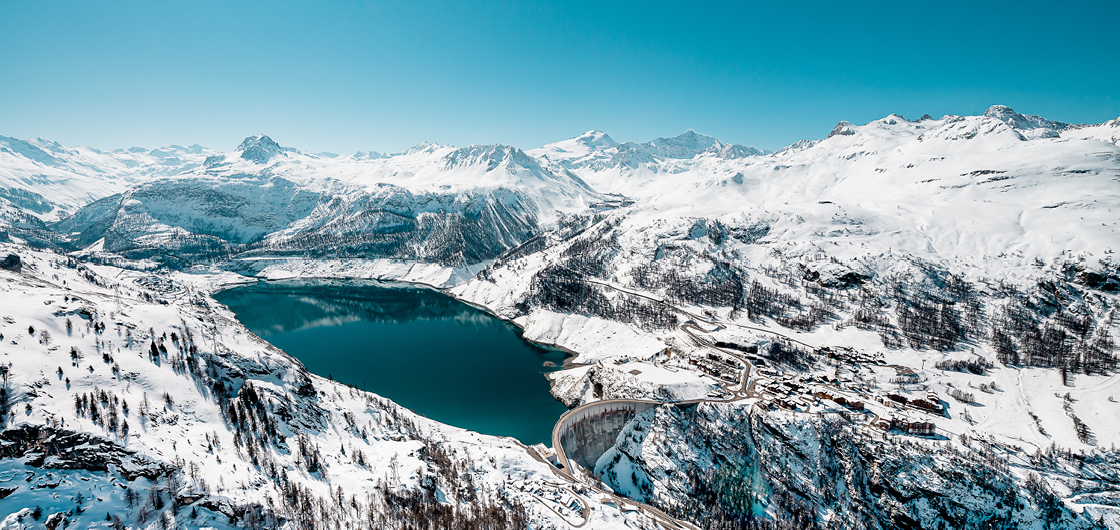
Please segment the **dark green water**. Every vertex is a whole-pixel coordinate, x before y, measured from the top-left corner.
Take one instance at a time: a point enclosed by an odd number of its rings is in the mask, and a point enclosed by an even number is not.
[[[252,332],[299,359],[313,373],[377,393],[429,418],[482,433],[514,437],[526,444],[544,442],[550,446],[552,426],[567,408],[551,395],[544,373],[558,369],[566,355],[561,351],[539,347],[522,339],[517,327],[430,289],[363,283],[317,282],[262,282],[221,291],[213,297],[229,307]],[[546,362],[554,363],[558,367],[545,367]]]

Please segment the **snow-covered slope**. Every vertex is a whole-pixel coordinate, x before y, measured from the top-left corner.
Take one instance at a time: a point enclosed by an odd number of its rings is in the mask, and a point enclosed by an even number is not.
[[[593,130],[576,137],[528,151],[531,155],[540,159],[543,165],[561,170],[568,169],[585,178],[593,178],[589,182],[598,190],[613,193],[629,194],[633,182],[615,182],[623,176],[641,173],[674,172],[678,164],[690,165],[698,159],[737,159],[765,155],[764,151],[745,146],[723,143],[713,137],[702,135],[690,130],[676,137],[663,137],[644,143],[627,142],[620,144],[602,131]]]
[[[602,331],[613,320],[633,325],[669,327],[656,312],[645,318],[624,304],[618,287],[743,324],[762,322],[815,345],[838,344],[870,349],[886,347],[923,351],[974,348],[998,356],[989,333],[1014,319],[1019,327],[1015,351],[1035,348],[1034,334],[1052,324],[1066,330],[1067,344],[1096,340],[1088,328],[1058,325],[1063,310],[1093,322],[1094,333],[1113,337],[1118,271],[1112,254],[1120,244],[1120,146],[1095,139],[1042,137],[1032,140],[997,116],[927,118],[914,122],[891,116],[862,126],[841,123],[828,138],[770,155],[731,160],[702,155],[686,160],[662,159],[658,165],[631,171],[574,169],[586,182],[624,186],[634,204],[594,217],[585,217],[498,260],[493,267],[455,292],[522,321],[533,338],[560,342],[580,352],[583,363],[621,358],[648,359],[666,346],[693,351],[697,347],[675,330],[642,343]],[[928,308],[947,304],[962,322],[941,341],[925,340],[932,333],[910,319],[907,307]],[[565,325],[601,330],[593,333],[566,333]],[[602,318],[587,325],[574,317],[582,313]],[[1007,118],[1010,110],[1004,107],[988,112]],[[1115,358],[1114,346],[1101,359]],[[1015,118],[1032,126],[1042,122]],[[906,362],[921,364],[920,355]]]
[[[1116,335],[1120,266],[1112,254],[1120,245],[1120,147],[1107,136],[1111,125],[1069,126],[994,108],[985,115],[909,121],[894,115],[863,125],[840,123],[826,139],[799,144],[770,155],[731,160],[702,154],[686,160],[667,158],[636,168],[576,166],[571,170],[594,187],[624,192],[633,205],[577,219],[510,252],[455,292],[525,326],[529,338],[561,344],[581,353],[575,361],[590,365],[554,375],[554,391],[571,404],[612,398],[661,400],[756,396],[767,407],[792,408],[814,416],[838,410],[814,393],[834,393],[868,403],[892,393],[912,400],[940,396],[945,412],[941,416],[903,415],[907,421],[931,421],[949,437],[985,437],[1014,451],[1043,452],[1052,445],[1097,454],[1114,467],[1107,440],[1120,438]],[[777,376],[774,390],[736,393],[738,372],[720,360],[699,369],[712,359],[742,357],[762,366],[849,380],[838,385],[809,386]],[[658,454],[684,466],[690,458],[670,435],[636,449],[647,463]],[[722,374],[724,391],[679,376],[663,377],[644,365],[665,369]],[[1061,472],[1036,470],[1058,494],[1080,499],[1088,490],[1058,485]],[[935,366],[970,359],[992,364],[978,376]],[[666,477],[664,489],[663,506],[687,504],[689,496]],[[611,472],[624,478],[647,464],[620,461]],[[867,406],[877,418],[899,417],[899,408]],[[741,443],[741,432],[711,442]],[[852,347],[859,355],[819,353]],[[808,495],[811,503],[826,503],[832,497]],[[769,375],[751,373],[762,389]],[[624,479],[617,486],[642,493]],[[934,527],[941,523],[926,519],[917,527]]]
[[[281,528],[292,530],[339,528],[413,528],[439,520],[442,527],[530,528],[563,528],[586,519],[593,528],[625,528],[647,518],[601,502],[601,494],[558,484],[550,465],[511,439],[481,435],[427,420],[377,396],[309,374],[299,362],[256,337],[233,319],[233,314],[200,292],[200,278],[179,274],[152,275],[78,263],[56,254],[32,252],[23,247],[0,243],[0,256],[19,251],[21,271],[0,270],[0,410],[0,528],[93,528],[118,524],[130,528]]]
[[[1120,174],[1120,148],[1109,141],[1110,124],[1074,128],[1012,113],[1007,107],[993,107],[985,116],[930,118],[913,123],[895,115],[861,126],[842,124],[825,140],[771,155],[729,159],[701,154],[686,160],[665,157],[656,164],[633,169],[579,167],[573,171],[594,186],[621,192],[638,202],[626,214],[631,229],[655,227],[655,220],[701,218],[716,220],[732,227],[768,225],[767,242],[782,242],[786,256],[825,252],[842,260],[889,251],[917,255],[930,260],[960,260],[982,271],[1008,262],[1020,266],[1053,261],[1058,255],[1094,252],[1098,259],[1117,246],[1117,178]],[[1061,125],[1067,137],[1028,140],[1025,131]],[[1012,127],[1006,120],[1029,129]]]
[[[981,439],[932,440],[872,435],[839,413],[813,414],[766,410],[758,407],[701,404],[694,407],[660,408],[641,413],[620,435],[616,446],[599,460],[598,469],[604,481],[636,498],[658,505],[678,516],[730,525],[744,515],[785,520],[790,528],[830,527],[835,528],[1114,528],[1120,524],[1120,511],[1114,507],[1120,495],[1113,489],[1120,478],[1120,455],[1116,452],[1071,454],[1060,451],[1023,456],[1018,449]]]
[[[519,149],[500,145],[455,147],[421,144],[403,153],[387,157],[358,156],[342,158],[306,154],[294,149],[281,147],[267,136],[259,135],[247,138],[233,153],[211,156],[206,161],[205,167],[194,174],[222,178],[236,178],[245,176],[282,177],[310,190],[334,192],[347,191],[367,191],[388,185],[400,186],[414,193],[456,193],[503,188],[529,196],[548,221],[559,212],[583,211],[598,195],[577,179],[566,173],[553,173],[541,167],[537,161]]]
[[[42,138],[27,141],[0,136],[0,196],[46,221],[53,221],[65,216],[92,201],[118,192],[154,177],[179,174],[201,166],[204,158],[212,152],[198,145],[187,147],[172,145],[150,150],[142,148],[120,149],[109,153],[86,147],[69,148]]]
[[[620,144],[602,131],[592,130],[574,138],[554,143],[529,151],[531,155],[548,160],[567,168],[591,168],[598,171],[620,165],[633,169],[642,164],[655,164],[662,159],[691,159],[699,155],[714,155],[723,158],[739,158],[766,154],[757,149],[739,145],[723,143],[713,137],[702,135],[690,130],[675,137],[661,137],[645,143],[628,142]]]
[[[264,135],[247,138],[233,153],[208,156],[203,167],[172,177],[155,179],[92,204],[56,225],[57,232],[74,235],[70,248],[84,248],[97,244],[96,250],[119,253],[133,259],[172,255],[175,260],[213,257],[248,251],[253,255],[289,255],[412,259],[460,267],[487,260],[518,244],[565,213],[585,211],[604,198],[568,172],[551,173],[519,149],[502,146],[474,146],[458,149],[427,144],[389,158],[349,157],[321,157],[282,147]]]
[[[1107,443],[1120,437],[1117,325],[1120,303],[1120,120],[1077,126],[994,106],[981,115],[907,120],[895,114],[863,125],[841,122],[827,136],[768,153],[693,133],[641,143],[619,143],[599,130],[529,151],[503,146],[450,147],[426,144],[392,156],[308,154],[254,135],[229,154],[209,154],[199,167],[87,196],[97,200],[48,227],[17,201],[0,198],[5,233],[14,244],[50,247],[84,260],[195,271],[176,276],[207,290],[223,270],[269,278],[303,276],[394,278],[438,285],[523,327],[527,338],[572,349],[578,366],[552,374],[554,395],[573,406],[604,399],[707,400],[701,407],[659,407],[630,423],[597,468],[608,487],[703,523],[704,514],[686,508],[698,498],[721,502],[727,516],[806,517],[820,526],[842,528],[981,526],[987,522],[1073,528],[1120,525],[1117,456]],[[935,441],[911,439],[910,424],[936,423]],[[14,167],[47,165],[21,146]],[[749,500],[742,489],[718,491],[745,477],[753,481]],[[751,474],[722,477],[712,467]]]

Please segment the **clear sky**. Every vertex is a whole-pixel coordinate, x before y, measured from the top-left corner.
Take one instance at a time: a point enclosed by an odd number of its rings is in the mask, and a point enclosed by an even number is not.
[[[981,113],[994,102],[1064,122],[1099,122],[1120,116],[1120,2],[906,2],[659,2],[655,1],[451,2],[124,1],[0,0],[0,135],[46,138],[101,148],[197,143],[227,152],[248,134],[267,133],[284,146],[348,154],[356,150],[399,151],[423,141],[458,145],[500,143],[529,148],[601,128],[620,141],[643,141],[692,129],[731,142],[775,150],[803,138],[822,138],[840,119],[860,124],[895,112],[907,116]]]

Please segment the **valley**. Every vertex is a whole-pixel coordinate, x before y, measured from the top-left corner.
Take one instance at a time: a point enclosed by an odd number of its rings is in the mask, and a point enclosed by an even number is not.
[[[995,105],[982,115],[908,119],[894,114],[860,126],[843,121],[821,140],[806,140],[772,153],[696,134],[621,144],[599,130],[528,151],[506,146],[419,146],[395,155],[327,157],[281,146],[265,135],[250,136],[232,153],[181,147],[108,153],[0,138],[0,254],[18,256],[2,276],[5,445],[0,506],[43,510],[83,524],[106,511],[136,525],[186,521],[191,510],[209,526],[332,527],[323,520],[404,529],[410,517],[474,522],[491,512],[494,528],[737,528],[1120,528],[1120,383],[1116,342],[1120,271],[1114,252],[1120,245],[1120,119],[1085,126],[1052,121]],[[48,441],[98,435],[105,450],[74,465],[73,448]],[[64,489],[65,501],[13,480],[25,472]],[[493,392],[489,402],[458,399],[479,385]],[[424,344],[434,353],[403,363],[401,354]],[[140,503],[123,496],[133,489],[160,500]],[[338,358],[322,364],[308,353],[327,349]],[[502,420],[465,411],[509,409]],[[470,333],[487,331],[491,341],[471,345]],[[160,164],[158,154],[174,150],[178,162]],[[410,294],[390,297],[378,284]]]

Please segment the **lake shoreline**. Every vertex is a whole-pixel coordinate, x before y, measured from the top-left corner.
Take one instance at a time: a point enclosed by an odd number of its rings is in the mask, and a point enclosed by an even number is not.
[[[553,423],[569,408],[552,393],[550,373],[570,367],[574,352],[526,339],[520,325],[432,286],[398,281],[302,278],[296,279],[232,282],[210,294],[213,299],[226,306],[249,331],[304,365],[308,372],[386,397],[413,411],[449,425],[493,435],[513,437],[526,444],[548,442]]]
[[[368,283],[391,288],[410,287],[418,287],[433,290],[486,313],[490,316],[513,325],[519,329],[523,340],[541,347],[549,348],[565,352],[565,357],[560,369],[565,370],[588,365],[574,362],[580,353],[558,344],[540,341],[524,337],[524,327],[513,319],[503,317],[484,305],[460,297],[451,292],[449,288],[443,288],[423,282],[392,279],[362,278],[344,278],[325,276],[311,276],[298,278],[271,279],[254,276],[242,276],[247,281],[241,282],[226,282],[215,287],[211,292],[211,296],[220,292],[240,286],[250,285],[256,283],[278,284],[285,283],[311,282]]]

